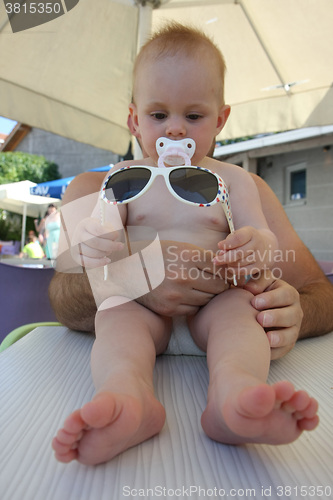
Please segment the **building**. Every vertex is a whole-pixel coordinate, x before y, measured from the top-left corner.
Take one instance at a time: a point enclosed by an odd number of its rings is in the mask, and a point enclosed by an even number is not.
[[[94,168],[116,163],[119,159],[119,156],[109,151],[104,150],[85,144],[36,128],[32,128],[19,122],[9,135],[4,137],[4,141],[0,146],[0,151],[18,151],[43,156],[49,161],[56,163],[58,165],[60,174],[63,178],[78,174]]]
[[[7,135],[2,133],[0,133],[0,152],[2,148],[2,147],[4,144],[7,138]]]
[[[215,148],[214,156],[218,159],[239,165],[249,171],[256,173],[265,180],[279,198],[293,226],[302,240],[318,260],[333,260],[333,126],[325,126],[298,130],[261,137]]]

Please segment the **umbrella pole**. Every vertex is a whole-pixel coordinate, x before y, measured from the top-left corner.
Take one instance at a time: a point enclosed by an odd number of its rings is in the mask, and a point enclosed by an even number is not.
[[[148,36],[151,34],[152,24],[152,17],[153,5],[149,2],[144,2],[140,1],[139,8],[138,33],[137,38],[137,53],[142,46],[147,40]]]
[[[151,33],[152,25],[152,16],[153,6],[151,2],[141,2],[144,4],[143,6],[140,1],[139,6],[138,26],[137,43],[137,53],[139,52],[141,47],[146,42],[148,37]],[[138,143],[134,137],[132,139],[132,144],[134,156],[134,159],[142,158],[142,154],[141,149]]]
[[[26,222],[27,212],[27,206],[28,205],[24,204],[23,211],[22,225],[21,240],[21,252],[23,248],[25,243]]]

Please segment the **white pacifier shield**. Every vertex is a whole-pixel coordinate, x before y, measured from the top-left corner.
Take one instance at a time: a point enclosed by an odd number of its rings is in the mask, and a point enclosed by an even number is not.
[[[156,149],[161,161],[167,163],[168,165],[175,166],[184,164],[184,159],[186,164],[190,164],[190,160],[194,153],[196,148],[195,141],[189,138],[184,139],[180,140],[172,140],[164,137],[160,137],[156,142]],[[180,158],[182,159],[180,164]]]

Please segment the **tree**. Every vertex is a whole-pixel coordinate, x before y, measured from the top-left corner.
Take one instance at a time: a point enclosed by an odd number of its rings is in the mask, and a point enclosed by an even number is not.
[[[22,181],[23,180],[29,180],[33,182],[39,183],[57,179],[61,177],[58,170],[58,166],[54,163],[46,160],[44,156],[32,155],[27,153],[17,152],[4,152],[0,154],[0,184]]]
[[[32,155],[27,153],[17,152],[2,152],[0,155],[0,184],[5,184],[25,180],[29,180],[33,182],[39,183],[57,179],[61,177],[58,170],[58,165],[45,159],[45,156]],[[0,240],[20,240],[21,216],[16,214],[12,214],[4,210],[0,209]],[[33,219],[27,217],[27,231],[31,229],[35,230]]]

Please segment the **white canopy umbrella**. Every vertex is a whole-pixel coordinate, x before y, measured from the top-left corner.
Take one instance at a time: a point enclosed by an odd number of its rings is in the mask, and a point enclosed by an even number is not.
[[[61,200],[53,198],[35,195],[30,195],[30,188],[36,186],[37,184],[27,180],[18,182],[0,185],[0,208],[10,212],[22,215],[21,248],[24,246],[26,226],[26,216],[37,218],[45,215],[45,213],[49,204],[60,205]]]
[[[83,142],[107,149],[122,155],[126,153],[130,137],[126,124],[131,91],[131,73],[137,50],[149,31],[163,20],[172,19],[196,25],[212,36],[224,54],[228,69],[226,79],[226,102],[232,106],[231,116],[222,134],[223,138],[232,138],[254,134],[288,130],[297,128],[332,124],[333,114],[333,94],[331,65],[333,40],[333,0],[97,0],[67,0],[58,4],[71,9],[50,22],[22,31],[15,22],[21,14],[14,14],[9,21],[4,9],[0,10],[0,115]]]

